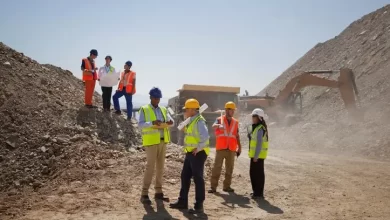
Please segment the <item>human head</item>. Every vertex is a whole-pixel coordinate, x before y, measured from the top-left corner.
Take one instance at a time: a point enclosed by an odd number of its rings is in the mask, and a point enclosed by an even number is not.
[[[264,121],[264,118],[265,114],[263,110],[259,108],[257,108],[253,110],[252,113],[252,122],[253,124],[257,124],[261,122],[262,121]]]
[[[112,57],[109,55],[108,55],[105,57],[106,65],[109,66],[111,61],[112,61]]]
[[[90,52],[90,57],[93,59],[97,58],[98,55],[98,51],[96,49],[92,49]]]
[[[132,66],[132,62],[131,61],[127,61],[124,66],[125,71],[126,70],[130,70],[130,69]]]
[[[150,96],[151,104],[154,106],[158,106],[159,103],[161,98],[162,98],[162,93],[160,89],[156,87],[154,87],[150,90],[149,94]]]
[[[191,98],[191,99],[186,100],[185,105],[183,109],[185,109],[185,115],[186,117],[190,117],[194,116],[199,113],[198,112],[200,107],[199,102],[195,99]]]
[[[235,103],[231,101],[230,101],[226,103],[225,106],[225,113],[227,117],[233,117],[234,115],[234,114],[236,107]]]

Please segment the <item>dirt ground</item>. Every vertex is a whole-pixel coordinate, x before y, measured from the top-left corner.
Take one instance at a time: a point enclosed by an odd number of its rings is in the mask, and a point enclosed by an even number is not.
[[[138,202],[142,180],[142,175],[133,176],[144,168],[141,160],[138,167],[129,167],[126,158],[113,163],[111,167],[103,170],[69,170],[65,175],[79,177],[54,188],[46,187],[30,195],[27,211],[19,217],[12,217],[8,215],[0,216],[3,219],[35,220],[42,219],[146,219],[276,219],[348,219],[381,220],[389,219],[390,213],[390,162],[378,162],[356,158],[349,158],[321,155],[316,153],[283,151],[272,149],[266,162],[266,200],[257,202],[249,199],[250,183],[248,178],[249,160],[246,156],[246,152],[237,160],[233,185],[237,193],[228,194],[221,191],[215,195],[206,194],[205,209],[205,214],[200,216],[191,216],[185,212],[169,209],[168,204],[153,202],[152,207],[145,207]],[[180,185],[178,172],[173,169],[181,163],[173,163],[166,166],[166,172],[171,176],[176,176],[176,179],[165,179],[165,193],[173,200],[177,197]],[[194,199],[194,186],[191,186],[191,199]],[[12,202],[12,195],[7,202]]]

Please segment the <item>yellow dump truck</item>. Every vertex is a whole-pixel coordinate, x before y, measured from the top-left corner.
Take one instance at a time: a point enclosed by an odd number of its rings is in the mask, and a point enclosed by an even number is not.
[[[172,108],[176,113],[173,117],[175,121],[175,126],[171,130],[171,138],[172,142],[183,146],[184,136],[184,132],[177,130],[177,125],[184,120],[183,109],[186,99],[194,98],[198,100],[201,105],[205,103],[209,106],[207,110],[201,114],[205,117],[207,123],[210,135],[210,146],[215,146],[215,136],[212,128],[211,127],[215,120],[220,114],[219,110],[223,110],[226,102],[232,101],[238,105],[238,95],[240,92],[240,87],[213,86],[209,85],[196,85],[184,84],[181,89],[178,90],[178,95],[168,100],[168,106]]]

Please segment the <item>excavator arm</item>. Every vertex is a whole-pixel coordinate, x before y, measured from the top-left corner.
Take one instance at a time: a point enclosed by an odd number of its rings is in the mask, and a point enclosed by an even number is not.
[[[302,88],[309,86],[318,86],[334,88],[339,88],[342,99],[347,109],[353,116],[357,116],[356,106],[356,98],[358,101],[358,93],[353,72],[352,69],[344,68],[339,71],[331,71],[327,70],[321,71],[313,71],[305,72],[293,78],[288,82],[283,90],[282,89],[275,99],[267,99],[263,98],[248,100],[243,101],[250,105],[266,109],[271,107],[270,111],[276,111],[272,108],[284,108],[289,101],[293,94],[297,94]],[[324,78],[315,75],[322,74],[334,74],[339,73],[340,74],[337,81]]]

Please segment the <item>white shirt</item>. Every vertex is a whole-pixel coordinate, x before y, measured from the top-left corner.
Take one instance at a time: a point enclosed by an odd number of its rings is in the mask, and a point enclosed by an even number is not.
[[[120,73],[115,71],[115,68],[112,66],[107,67],[105,64],[104,66],[99,68],[98,75],[99,82],[100,86],[105,87],[112,87],[116,85],[117,85],[118,82],[120,77]]]

